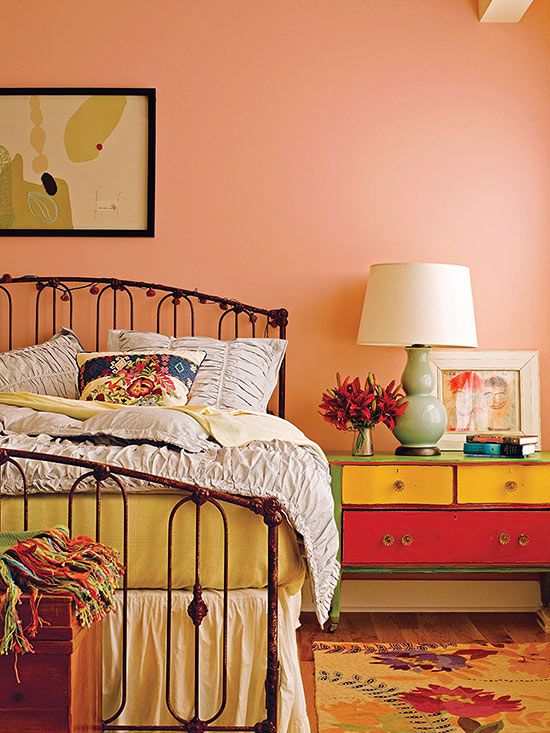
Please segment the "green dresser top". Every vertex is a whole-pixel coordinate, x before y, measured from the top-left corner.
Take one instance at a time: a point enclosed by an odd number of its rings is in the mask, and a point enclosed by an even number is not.
[[[373,456],[367,457],[356,457],[348,453],[328,452],[325,453],[329,462],[336,464],[385,464],[412,464],[416,465],[431,464],[439,465],[458,464],[480,464],[511,463],[520,465],[525,464],[550,464],[550,451],[537,452],[525,458],[498,457],[488,456],[466,456],[462,451],[444,451],[438,456],[423,457],[419,456],[397,456],[392,453],[377,453]]]

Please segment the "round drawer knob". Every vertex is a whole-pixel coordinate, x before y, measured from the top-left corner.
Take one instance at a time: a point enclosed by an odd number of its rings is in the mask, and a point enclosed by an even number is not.
[[[16,702],[21,702],[23,699],[23,695],[21,692],[17,692],[12,695],[12,699]]]
[[[387,547],[393,545],[394,541],[394,537],[390,534],[385,534],[382,540],[383,545]]]
[[[499,543],[504,546],[510,543],[511,538],[509,534],[504,532],[500,534],[499,539]]]
[[[505,490],[509,492],[513,492],[517,490],[518,486],[517,482],[515,481],[510,480],[505,483]]]
[[[404,534],[401,539],[401,542],[403,546],[409,546],[412,544],[413,540],[412,536],[409,534]]]
[[[530,539],[528,535],[524,533],[523,533],[519,535],[518,540],[518,544],[523,547],[528,545],[530,541]]]
[[[405,483],[401,480],[395,480],[393,484],[393,488],[395,491],[400,492],[404,490],[405,488]]]

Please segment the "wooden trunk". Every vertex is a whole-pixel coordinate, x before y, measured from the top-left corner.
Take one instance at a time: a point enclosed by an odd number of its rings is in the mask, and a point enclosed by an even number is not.
[[[42,597],[39,608],[40,617],[46,622],[33,642],[34,654],[19,655],[17,661],[20,682],[17,681],[14,666],[14,655],[0,656],[0,731],[18,731],[26,733],[96,733],[101,730],[101,625],[96,623],[88,630],[78,625],[69,597]],[[24,624],[28,623],[30,616],[28,602],[24,599],[20,611]]]

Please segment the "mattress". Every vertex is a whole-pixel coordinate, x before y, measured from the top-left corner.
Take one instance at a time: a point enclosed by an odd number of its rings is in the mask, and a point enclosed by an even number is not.
[[[183,497],[180,492],[159,492],[128,494],[129,541],[128,580],[129,588],[152,589],[165,588],[167,583],[167,536],[168,518],[173,507]],[[221,503],[227,515],[229,539],[229,588],[264,588],[267,584],[267,529],[262,517],[245,508],[225,502]],[[212,504],[204,504],[201,509],[201,583],[204,588],[223,589],[223,526],[220,514]],[[179,509],[174,522],[173,549],[173,588],[190,588],[194,583],[195,551],[195,505],[190,502]],[[296,593],[302,586],[305,576],[305,566],[295,532],[285,520],[279,528],[279,585],[288,587],[290,593]],[[39,529],[67,523],[68,496],[56,494],[33,494],[29,500],[29,529]],[[122,551],[123,527],[122,499],[120,494],[103,493],[101,503],[101,541]],[[73,533],[95,536],[95,495],[82,493],[75,496]],[[23,501],[21,496],[5,496],[0,497],[0,530],[20,530],[23,525]]]

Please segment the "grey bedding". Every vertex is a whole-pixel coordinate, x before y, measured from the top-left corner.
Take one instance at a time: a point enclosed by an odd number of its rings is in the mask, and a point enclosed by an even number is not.
[[[8,447],[74,457],[116,465],[240,495],[278,498],[291,524],[303,538],[313,595],[319,620],[322,624],[328,617],[332,595],[339,575],[337,528],[333,518],[333,503],[327,462],[312,448],[280,440],[251,442],[241,447],[222,447],[211,440],[196,420],[187,414],[156,407],[129,407],[122,410],[107,411],[81,421],[63,415],[0,404],[0,449]],[[32,491],[49,492],[67,491],[81,470],[75,467],[29,461],[24,466]],[[21,485],[14,467],[6,466],[1,491],[10,494],[21,492]],[[128,491],[151,491],[151,486],[135,480],[124,480]]]

